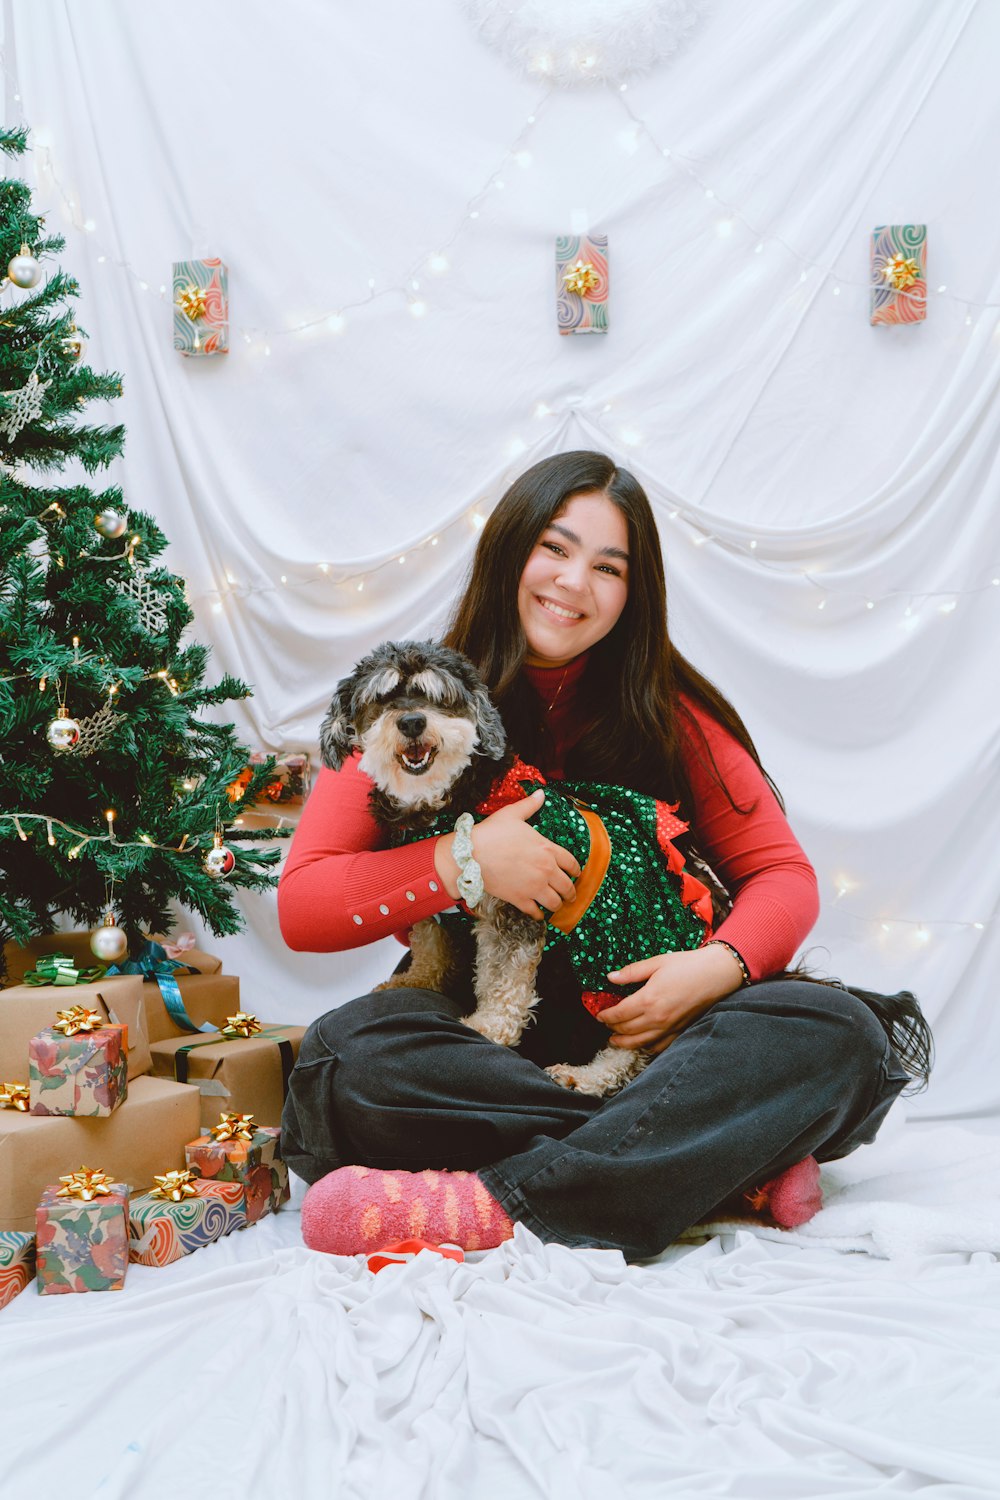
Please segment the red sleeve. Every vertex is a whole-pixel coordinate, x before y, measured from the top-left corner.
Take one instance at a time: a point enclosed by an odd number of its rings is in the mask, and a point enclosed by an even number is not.
[[[685,760],[695,805],[681,812],[689,818],[698,848],[733,897],[733,910],[713,935],[731,943],[742,957],[754,980],[785,969],[816,921],[819,908],[816,876],[762,773],[748,752],[700,706],[685,698],[684,704],[706,737],[704,745],[694,724],[683,730]],[[741,814],[732,807],[712,767],[713,760],[738,807],[754,809]]]
[[[294,950],[319,952],[340,951],[361,946],[404,930],[454,904],[435,872],[433,854],[435,837],[394,849],[386,847],[388,840],[369,810],[368,795],[373,783],[359,769],[357,753],[337,772],[323,767],[304,807],[278,887],[278,919],[285,942]]]

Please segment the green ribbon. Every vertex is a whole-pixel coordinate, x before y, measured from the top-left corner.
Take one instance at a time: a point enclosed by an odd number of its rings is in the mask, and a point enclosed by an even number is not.
[[[23,983],[33,986],[44,986],[48,985],[69,986],[92,983],[104,977],[107,972],[104,966],[99,965],[86,969],[77,969],[73,959],[64,953],[58,952],[40,957],[36,962],[35,968],[23,976]]]
[[[175,1080],[184,1084],[189,1081],[188,1054],[191,1050],[204,1046],[229,1044],[255,1040],[259,1038],[274,1038],[279,1050],[282,1072],[283,1097],[287,1097],[288,1083],[294,1062],[290,1041],[281,1034],[288,1028],[276,1026],[267,1026],[247,1039],[241,1036],[223,1037],[220,1031],[218,1036],[201,1041],[186,1043],[175,1051]]]

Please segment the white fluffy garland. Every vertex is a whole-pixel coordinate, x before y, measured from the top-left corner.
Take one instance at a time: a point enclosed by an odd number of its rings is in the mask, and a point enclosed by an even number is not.
[[[465,8],[485,42],[525,74],[567,85],[590,81],[618,81],[628,75],[644,72],[674,54],[704,11],[706,0],[464,0]]]

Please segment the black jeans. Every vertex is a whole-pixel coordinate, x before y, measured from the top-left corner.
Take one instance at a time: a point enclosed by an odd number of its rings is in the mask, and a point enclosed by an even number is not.
[[[523,1223],[545,1242],[617,1248],[630,1260],[652,1256],[733,1196],[763,1183],[808,1155],[831,1160],[872,1139],[894,1099],[909,1080],[868,1006],[848,992],[802,981],[759,982],[715,1004],[618,1094],[604,1101],[557,1086],[541,1068],[550,1061],[583,1061],[608,1041],[608,1033],[564,987],[540,984],[543,1001],[518,1050],[501,1047],[460,1024],[471,1005],[422,989],[397,989],[364,996],[326,1014],[308,1028],[291,1081],[282,1122],[283,1154],[293,1171],[310,1183],[345,1163],[409,1170],[432,1168],[475,1170],[512,1219]]]

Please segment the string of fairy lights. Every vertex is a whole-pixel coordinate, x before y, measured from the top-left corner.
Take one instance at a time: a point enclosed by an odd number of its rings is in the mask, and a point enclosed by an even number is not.
[[[452,251],[477,224],[492,197],[505,191],[514,174],[533,168],[532,134],[557,90],[548,85],[478,190],[467,200],[451,228],[433,251],[411,257],[406,272],[381,284],[371,275],[366,289],[305,320],[283,326],[235,325],[234,334],[250,349],[271,356],[271,340],[321,332],[342,335],[349,319],[382,298],[396,297],[413,319],[423,319],[433,312],[432,284],[452,270]],[[727,536],[707,529],[696,506],[652,497],[662,520],[685,531],[693,547],[717,547],[785,579],[798,579],[812,590],[815,610],[823,612],[832,600],[868,611],[901,604],[900,623],[910,629],[918,623],[918,605],[933,602],[942,616],[954,615],[961,601],[1000,589],[1000,562],[983,567],[978,581],[950,588],[886,589],[873,593],[828,586],[816,571],[767,557],[768,539]],[[229,567],[216,587],[189,596],[208,601],[213,613],[221,614],[228,599],[326,585],[354,609],[364,604],[376,581],[437,548],[446,538],[463,547],[486,523],[490,503],[484,497],[403,550],[354,568],[325,561],[261,580],[239,579]],[[740,228],[756,256],[776,244],[799,264],[801,283],[818,274],[836,297],[846,288],[867,288],[869,282],[848,276],[803,252],[775,229],[762,227],[714,186],[685,153],[660,141],[651,125],[631,104],[627,82],[611,89],[627,122],[616,138],[621,151],[632,156],[644,142],[660,157],[665,170],[681,175],[713,205],[717,237],[729,240]],[[981,932],[993,922],[862,915],[844,906],[842,899],[857,887],[847,876],[834,878],[836,908],[849,918],[874,926],[883,937],[897,931],[911,934],[917,946],[928,943],[932,931]],[[47,131],[33,132],[38,185],[57,192],[65,219],[75,230],[101,243],[100,227],[59,178],[55,148]],[[95,262],[124,272],[139,292],[164,301],[171,295],[169,288],[102,243]],[[66,857],[75,858],[90,840],[114,841],[113,812],[108,810],[108,832],[94,835],[40,815],[0,815],[45,822],[48,841],[54,843],[53,822],[76,840]],[[632,450],[642,447],[643,434],[627,422],[610,432],[611,402],[587,418],[613,443]],[[934,289],[935,301],[964,310],[964,326],[973,326],[973,312],[999,309],[1000,301],[972,299],[941,284]],[[534,400],[530,420],[567,419],[583,403],[573,396],[563,403]],[[519,435],[507,441],[506,456],[510,463],[539,448],[540,440],[528,441]],[[164,847],[143,836],[135,843],[179,853],[195,853],[197,842]],[[14,87],[13,100],[20,104],[20,94],[0,48],[0,63]],[[170,689],[176,691],[166,672],[158,672]],[[574,222],[574,233],[587,226]]]

